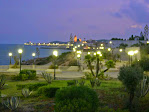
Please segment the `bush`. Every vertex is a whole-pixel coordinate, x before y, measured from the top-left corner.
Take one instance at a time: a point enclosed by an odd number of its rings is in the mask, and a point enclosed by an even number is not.
[[[123,110],[119,109],[115,110],[111,108],[107,107],[102,107],[104,108],[98,108],[98,112],[130,112],[127,110]]]
[[[20,90],[24,88],[28,88],[30,91],[34,90],[34,91],[38,89],[39,87],[49,85],[46,83],[36,83],[34,84],[28,84],[20,85],[16,85],[18,90]]]
[[[135,93],[135,92],[137,89],[137,87],[143,78],[143,70],[138,66],[132,66],[134,67],[130,66],[124,66],[120,68],[120,70],[118,78],[121,82],[122,80],[122,82],[127,89],[128,92],[130,96],[129,97],[129,101],[130,105],[129,105],[130,107],[128,108],[131,108],[133,99],[134,99]]]
[[[47,86],[42,86],[44,87],[40,87],[38,90],[38,94],[43,94],[45,96],[50,98],[55,97],[56,91],[61,88]]]
[[[70,61],[68,65],[69,66],[78,66],[77,61],[78,60],[74,59]]]
[[[16,80],[24,80],[22,81],[27,80],[32,80],[36,78],[36,71],[34,70],[21,70],[21,71],[18,76],[15,77]]]
[[[72,80],[67,82],[67,86],[72,86],[73,84],[73,86],[77,85],[78,81],[76,80]]]
[[[57,112],[67,112],[64,110],[67,110],[69,112],[83,112],[83,109],[86,112],[93,112],[97,111],[98,106],[99,102],[98,97],[95,91],[87,87],[83,86],[71,86],[69,87],[68,87],[61,89],[56,92],[56,100],[55,98],[56,104],[56,108],[55,108]]]
[[[51,64],[49,67],[49,69],[55,69],[53,68],[58,69],[58,66],[56,64],[54,67],[54,64]]]

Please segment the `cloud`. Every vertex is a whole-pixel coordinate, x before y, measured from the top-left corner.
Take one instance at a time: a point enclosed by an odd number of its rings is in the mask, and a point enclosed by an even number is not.
[[[142,26],[140,25],[133,25],[129,27],[133,28],[142,28]]]
[[[147,4],[143,2],[141,2],[137,0],[130,0],[127,5],[124,6],[124,4],[117,13],[116,11],[114,15],[121,15],[119,16],[114,16],[118,18],[120,18],[118,17],[124,16],[129,18],[138,23],[142,23],[140,24],[145,23],[145,24],[149,23],[149,9]],[[144,0],[147,1],[149,4],[149,1],[148,0]]]

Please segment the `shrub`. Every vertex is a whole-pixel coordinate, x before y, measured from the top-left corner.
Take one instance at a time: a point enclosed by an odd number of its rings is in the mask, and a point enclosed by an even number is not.
[[[67,82],[67,86],[71,86],[74,85],[72,86],[77,85],[78,81],[76,80],[72,80]]]
[[[68,87],[61,89],[56,92],[56,100],[55,98],[56,104],[56,108],[55,108],[57,112],[64,112],[66,110],[69,112],[82,112],[84,110],[87,112],[93,112],[97,111],[98,106],[99,102],[98,97],[95,91],[87,87],[83,86],[72,86]],[[70,105],[69,103],[70,101]],[[73,109],[75,110],[72,110]]]
[[[83,80],[82,78],[79,82],[80,87],[81,86],[84,86],[85,82],[84,78]]]
[[[68,65],[69,66],[78,66],[77,61],[78,60],[74,59],[70,61]]]
[[[49,67],[49,69],[55,69],[53,68],[58,69],[58,66],[53,64],[52,63]]]
[[[129,105],[130,107],[128,108],[131,108],[133,99],[134,99],[135,93],[135,92],[137,89],[137,87],[143,78],[143,71],[140,67],[136,66],[124,66],[120,68],[120,70],[118,78],[121,82],[122,80],[122,82],[127,89],[128,92],[130,96],[129,97],[129,101],[130,105]]]
[[[25,98],[29,96],[31,96],[29,95],[33,92],[28,89],[24,88],[23,90],[22,88],[22,94]]]
[[[56,91],[61,88],[47,86],[42,86],[44,87],[40,87],[38,90],[38,94],[43,94],[45,96],[50,98],[55,97]]]
[[[27,80],[32,80],[36,78],[36,71],[34,70],[22,70],[19,74],[19,75],[14,78],[17,80],[24,80],[22,81]]]
[[[115,110],[111,108],[107,107],[102,107],[104,108],[99,107],[101,108],[98,108],[98,112],[130,112],[127,110],[123,110],[119,109]]]
[[[50,74],[51,73],[44,72],[43,71],[41,75],[43,76],[43,77],[49,84],[52,83],[53,78],[52,77]]]
[[[1,75],[0,78],[0,89],[2,89],[5,84],[6,79],[5,75]]]
[[[46,83],[37,83],[33,84],[26,84],[22,85],[24,84],[18,85],[16,85],[18,90],[20,90],[24,88],[28,88],[30,91],[35,90],[37,90],[39,87],[49,85]]]

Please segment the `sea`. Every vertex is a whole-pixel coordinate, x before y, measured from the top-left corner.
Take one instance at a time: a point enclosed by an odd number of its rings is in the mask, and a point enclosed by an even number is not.
[[[29,46],[21,44],[0,44],[0,65],[9,65],[10,59],[9,55],[8,55],[10,51],[13,55],[14,56],[15,56],[19,57],[18,50],[18,49],[22,49],[23,51],[22,56],[22,60],[26,60],[33,59],[32,54],[32,53],[36,53],[36,48],[38,47],[40,52],[39,58],[40,57],[47,57],[51,55],[52,55],[53,51],[56,50],[58,51],[58,55],[60,55],[60,54],[65,52],[69,52],[71,50],[61,49],[43,49],[41,46]],[[14,64],[14,60],[12,56],[12,64]],[[37,56],[34,57],[37,58]]]

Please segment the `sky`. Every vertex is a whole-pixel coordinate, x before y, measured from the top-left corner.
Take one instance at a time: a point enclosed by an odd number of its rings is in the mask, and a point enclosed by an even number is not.
[[[98,40],[102,39],[121,38],[128,38],[132,35],[140,35],[140,31],[144,31],[145,24],[149,24],[149,0],[0,0],[0,44],[19,44],[24,43],[29,41],[34,42],[49,42],[58,40],[59,41],[69,41],[70,35],[72,32],[73,36],[77,35],[78,38],[94,39]]]

